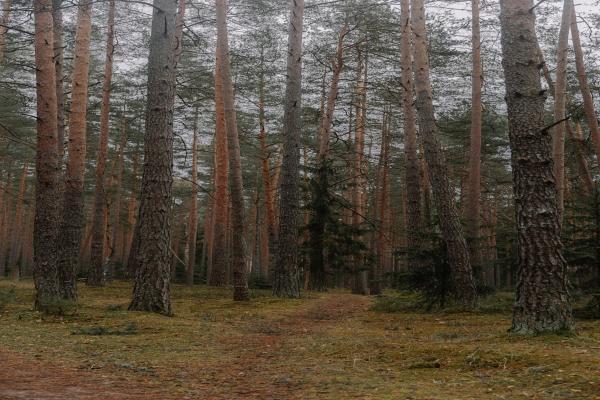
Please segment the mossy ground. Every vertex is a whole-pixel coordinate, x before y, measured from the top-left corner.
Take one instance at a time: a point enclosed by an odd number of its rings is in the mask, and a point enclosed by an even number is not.
[[[421,313],[410,308],[411,296],[401,295],[377,299],[351,295],[341,291],[318,294],[309,293],[301,300],[274,299],[265,291],[255,291],[249,303],[233,303],[229,289],[172,286],[174,317],[126,311],[131,290],[130,284],[118,282],[101,289],[90,289],[80,284],[80,305],[69,316],[44,316],[31,310],[33,291],[32,282],[20,282],[0,313],[0,399],[54,398],[98,399],[445,399],[600,399],[600,321],[578,321],[577,334],[569,337],[558,336],[518,337],[509,335],[510,314],[505,311],[511,295],[503,294],[484,300],[479,313]],[[8,291],[12,283],[0,280],[0,291]]]

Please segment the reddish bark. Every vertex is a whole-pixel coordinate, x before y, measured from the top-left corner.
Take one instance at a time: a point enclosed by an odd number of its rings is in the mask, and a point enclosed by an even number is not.
[[[227,0],[215,0],[217,15],[217,40],[219,44],[217,47],[221,58],[220,68],[218,72],[221,78],[223,87],[223,98],[228,142],[230,174],[230,192],[232,209],[231,214],[231,227],[235,233],[232,237],[232,266],[234,291],[233,296],[234,301],[242,301],[249,300],[249,295],[247,278],[244,236],[244,207],[242,173],[241,159],[237,123],[233,86],[230,69],[228,34],[226,10],[227,12]]]
[[[210,249],[211,259],[211,265],[208,276],[208,284],[212,286],[222,286],[226,284],[227,280],[227,217],[229,205],[228,184],[229,186],[229,168],[228,141],[226,129],[225,115],[223,99],[223,84],[221,76],[218,72],[221,68],[221,52],[217,49],[216,55],[215,72],[215,102],[216,124],[214,145],[215,157],[215,185],[214,216],[212,221],[214,226],[213,231],[213,245]]]
[[[3,62],[5,54],[6,42],[6,36],[8,29],[8,25],[10,21],[10,17],[12,6],[12,0],[4,0],[2,7],[2,15],[0,19],[0,66]]]
[[[12,280],[18,280],[20,276],[20,271],[18,263],[22,244],[22,233],[25,229],[23,225],[24,199],[26,188],[26,179],[28,172],[28,162],[25,162],[19,182],[18,192],[15,201],[16,201],[15,214],[12,222],[11,243],[8,263],[10,276]],[[8,243],[8,238],[5,239]]]
[[[198,128],[197,124],[198,118],[198,112],[197,108],[194,117],[193,139],[192,146],[192,167],[191,176],[192,190],[190,202],[188,224],[187,251],[188,256],[186,270],[186,283],[188,286],[192,286],[194,282],[194,274],[196,263],[196,249],[197,235],[198,217],[197,200],[198,196],[197,157],[198,148],[197,144]]]
[[[105,174],[108,149],[110,102],[113,64],[114,40],[115,0],[110,0],[109,7],[104,70],[104,76],[102,92],[102,102],[100,116],[100,132],[96,164],[92,227],[93,231],[91,250],[91,262],[88,274],[87,285],[92,286],[101,286],[104,282],[105,249],[104,247],[107,223],[105,219],[105,209],[107,206],[107,196],[105,186]]]
[[[591,136],[592,142],[596,155],[596,161],[600,167],[600,128],[594,107],[594,103],[587,76],[585,69],[584,59],[579,30],[577,23],[577,16],[574,4],[571,0],[572,9],[571,12],[571,30],[573,46],[574,46],[577,76],[584,104],[584,109]]]
[[[59,239],[60,247],[60,255],[58,265],[58,275],[61,288],[61,297],[70,300],[77,300],[76,278],[79,267],[79,255],[85,219],[84,214],[84,183],[86,148],[86,136],[90,51],[91,27],[91,14],[92,4],[91,0],[80,0],[78,8],[77,26],[75,40],[73,76],[69,125],[68,158],[65,180],[62,223]]]
[[[59,216],[58,170],[57,115],[56,80],[54,64],[52,4],[51,0],[34,0],[35,42],[37,125],[36,184],[36,211],[34,233],[34,264],[33,273],[36,290],[35,309],[44,310],[48,304],[57,300],[60,296],[60,290],[57,272],[57,263],[58,259],[56,241]]]
[[[481,48],[480,25],[479,0],[472,0],[472,96],[471,119],[471,129],[469,159],[469,178],[465,211],[468,223],[467,227],[469,239],[469,247],[471,258],[471,263],[475,265],[481,264],[480,244],[481,206],[481,157],[482,135],[482,88],[483,74],[481,56]]]

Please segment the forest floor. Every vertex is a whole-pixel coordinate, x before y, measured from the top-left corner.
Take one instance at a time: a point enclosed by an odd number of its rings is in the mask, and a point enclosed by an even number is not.
[[[489,399],[600,399],[600,321],[578,321],[577,335],[566,337],[552,335],[526,338],[509,335],[506,331],[510,324],[510,294],[500,294],[484,301],[478,313],[421,313],[408,309],[410,296],[391,294],[377,299],[352,295],[339,291],[320,294],[309,293],[301,300],[272,299],[266,291],[254,291],[252,301],[245,303],[233,303],[228,289],[172,287],[174,317],[126,311],[130,292],[129,283],[114,283],[98,290],[80,286],[81,305],[70,316],[44,316],[31,310],[33,287],[31,282],[18,283],[12,291],[10,282],[0,281],[4,307],[0,311],[0,399],[87,399]]]

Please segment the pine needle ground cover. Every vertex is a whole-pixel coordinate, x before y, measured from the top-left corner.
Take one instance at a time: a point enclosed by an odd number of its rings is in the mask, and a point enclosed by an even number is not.
[[[517,337],[508,335],[510,295],[502,294],[486,299],[478,313],[424,313],[411,309],[412,296],[391,293],[376,299],[333,291],[322,294],[309,293],[301,300],[274,300],[267,291],[254,291],[251,301],[243,304],[232,302],[229,289],[174,286],[173,317],[126,311],[132,288],[127,283],[115,283],[100,289],[88,289],[82,284],[79,307],[64,307],[63,316],[47,316],[31,311],[34,292],[31,281],[18,283],[0,282],[0,291],[4,294],[0,308],[0,399],[187,399],[583,399],[600,399],[600,321],[578,321],[577,335],[566,337],[557,336]]]

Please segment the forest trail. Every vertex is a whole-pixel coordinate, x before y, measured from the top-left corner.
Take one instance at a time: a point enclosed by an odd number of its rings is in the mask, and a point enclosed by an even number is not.
[[[81,287],[80,306],[68,316],[44,316],[31,310],[34,292],[32,281],[15,284],[14,295],[0,312],[0,400],[91,400],[192,399],[213,400],[246,399],[253,400],[370,399],[443,400],[516,399],[599,399],[600,353],[600,321],[578,321],[578,335],[568,337],[553,335],[524,338],[508,335],[513,294],[500,293],[483,300],[478,313],[439,312],[425,313],[414,311],[411,294],[390,292],[381,297],[351,295],[340,290],[332,290],[326,293],[307,293],[299,300],[273,298],[269,290],[254,290],[250,302],[232,302],[230,288],[172,286],[174,316],[166,317],[149,313],[127,311],[131,293],[131,283],[114,282],[102,288]],[[14,286],[0,281],[0,292]]]
[[[214,377],[214,381],[226,386],[231,384],[231,378],[235,376],[235,385],[231,388],[236,398],[277,399],[305,398],[296,368],[285,360],[298,345],[302,351],[306,348],[298,344],[309,342],[344,320],[355,317],[367,311],[373,300],[368,297],[338,293],[314,300],[300,309],[289,313],[280,320],[270,324],[259,325],[255,329],[255,334],[233,345],[232,349],[243,349],[241,354],[237,354],[239,361],[234,364],[234,368],[219,371]],[[300,375],[314,371],[309,367],[305,366],[300,369]]]
[[[234,339],[224,338],[223,343],[231,358],[238,360],[232,363],[224,362],[202,372],[203,379],[191,370],[167,371],[143,371],[137,370],[138,374],[123,374],[123,369],[89,365],[85,367],[69,366],[62,362],[56,363],[21,354],[0,346],[0,399],[11,400],[81,399],[86,400],[117,399],[129,400],[140,399],[185,399],[192,398],[215,399],[282,399],[305,398],[301,386],[294,382],[293,372],[281,367],[286,364],[288,352],[281,351],[297,339],[317,335],[342,321],[367,311],[373,301],[368,297],[337,293],[311,300],[300,307],[282,315],[277,320],[256,324],[252,323],[248,333]],[[192,389],[184,393],[174,393],[168,386],[175,381],[183,382]]]

